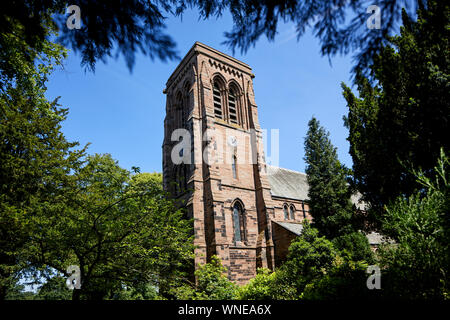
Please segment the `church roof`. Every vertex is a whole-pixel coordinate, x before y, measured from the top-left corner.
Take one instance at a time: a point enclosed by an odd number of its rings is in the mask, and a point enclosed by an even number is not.
[[[308,191],[309,187],[307,182],[307,178],[306,174],[299,172],[291,170],[273,166],[267,165],[267,177],[271,188],[271,192],[272,196],[292,199],[299,200],[308,200]]]
[[[299,223],[293,223],[283,222],[271,221],[281,226],[287,230],[299,236],[301,234],[303,227],[303,225]]]
[[[307,181],[307,175],[304,173],[283,168],[267,165],[267,169],[266,173],[271,189],[271,196],[296,200],[308,200],[308,191],[309,187]],[[363,210],[367,209],[367,204],[361,201],[361,193],[356,193],[351,196],[351,201],[358,209]]]

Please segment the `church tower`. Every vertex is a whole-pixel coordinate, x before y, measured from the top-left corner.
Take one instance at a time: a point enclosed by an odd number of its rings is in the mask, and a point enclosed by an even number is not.
[[[274,268],[274,249],[272,241],[272,227],[270,220],[274,213],[274,204],[271,197],[269,183],[265,173],[266,168],[263,151],[262,134],[258,119],[258,110],[255,100],[252,69],[246,64],[201,43],[196,42],[169,78],[164,91],[166,95],[166,116],[164,122],[163,163],[163,174],[164,186],[186,209],[189,218],[194,218],[195,265],[207,263],[213,254],[219,256],[227,269],[229,278],[237,283],[243,284],[255,276],[257,267]]]

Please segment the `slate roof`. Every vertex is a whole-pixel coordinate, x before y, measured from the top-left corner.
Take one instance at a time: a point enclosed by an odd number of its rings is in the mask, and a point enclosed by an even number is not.
[[[271,189],[271,196],[297,200],[308,200],[308,191],[309,187],[307,181],[307,177],[305,173],[300,172],[278,167],[267,165],[267,169],[266,173]],[[351,201],[355,204],[358,209],[363,210],[366,208],[366,204],[360,201],[361,195],[358,193],[351,196]]]
[[[308,200],[308,191],[309,187],[307,183],[307,178],[306,174],[299,172],[291,170],[267,165],[267,177],[271,188],[271,192],[272,196],[292,199],[299,200]]]
[[[294,223],[282,222],[272,221],[275,223],[281,226],[291,232],[299,236],[301,234],[303,227],[303,225],[299,223]]]

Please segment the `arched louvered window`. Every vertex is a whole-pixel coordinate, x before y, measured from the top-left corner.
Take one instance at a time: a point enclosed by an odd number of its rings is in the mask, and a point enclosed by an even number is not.
[[[231,123],[238,124],[237,101],[238,98],[237,97],[236,91],[232,86],[229,91],[228,98],[228,110],[229,120]]]
[[[290,219],[289,218],[288,207],[289,206],[285,205],[283,206],[284,218],[286,220]]]
[[[233,207],[233,219],[234,241],[236,242],[240,242],[245,240],[245,229],[243,213],[243,208],[240,202],[236,202]]]
[[[290,207],[290,216],[291,220],[295,220],[295,208],[292,204]]]
[[[214,114],[217,119],[218,118],[223,119],[222,102],[222,96],[221,92],[220,87],[217,81],[214,81],[213,90],[213,94]]]

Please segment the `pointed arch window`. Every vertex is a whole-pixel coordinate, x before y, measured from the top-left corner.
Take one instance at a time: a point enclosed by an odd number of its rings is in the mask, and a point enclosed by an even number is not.
[[[291,220],[295,220],[295,208],[292,204],[290,207],[290,216]]]
[[[222,96],[221,92],[220,87],[217,81],[214,81],[213,90],[213,94],[214,114],[217,119],[218,118],[223,119],[222,104]]]
[[[285,205],[283,206],[284,218],[286,220],[290,219],[289,218],[288,207],[289,206]]]
[[[233,155],[232,158],[232,168],[233,178],[236,179],[237,179],[237,160],[236,155]]]
[[[234,205],[233,208],[233,225],[234,239],[235,243],[245,241],[245,225],[243,208],[241,203],[237,201]]]
[[[238,100],[235,88],[231,87],[229,91],[228,98],[228,111],[229,119],[231,123],[238,124],[237,104],[237,100]]]

